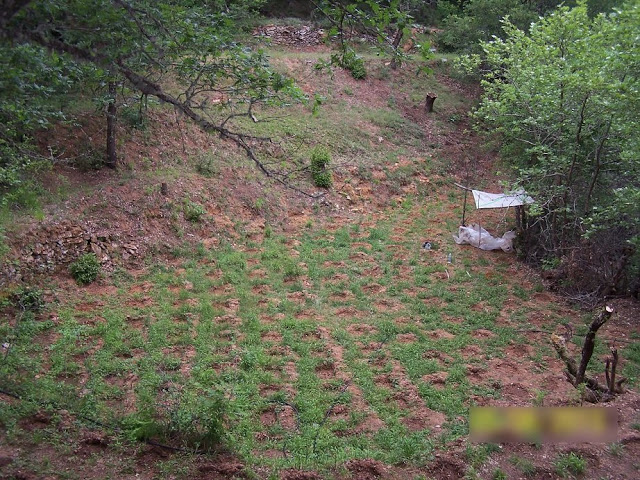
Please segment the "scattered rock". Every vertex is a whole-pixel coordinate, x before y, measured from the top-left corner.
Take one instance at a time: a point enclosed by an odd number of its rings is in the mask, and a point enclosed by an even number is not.
[[[254,37],[265,37],[270,39],[271,43],[279,45],[308,46],[318,45],[324,43],[325,34],[324,30],[314,28],[308,25],[298,26],[274,25],[265,25],[255,29],[253,33]]]
[[[0,286],[13,281],[27,280],[37,274],[50,273],[66,269],[68,265],[85,253],[94,253],[104,268],[111,269],[115,260],[119,256],[125,261],[139,257],[141,253],[139,245],[132,243],[124,243],[117,233],[109,231],[100,231],[92,225],[76,223],[65,220],[48,224],[38,224],[17,237],[13,242],[16,247],[16,252],[13,256],[13,261],[7,262],[0,267]]]

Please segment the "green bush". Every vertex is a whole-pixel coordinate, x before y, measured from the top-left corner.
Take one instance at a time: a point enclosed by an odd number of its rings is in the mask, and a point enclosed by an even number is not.
[[[40,289],[26,286],[19,289],[14,295],[14,302],[17,306],[26,311],[37,312],[41,311],[45,305],[45,301],[43,297],[43,293]]]
[[[121,422],[121,428],[131,440],[140,441],[154,440],[200,451],[210,451],[221,443],[224,435],[224,416],[226,409],[224,398],[218,392],[209,391],[205,392],[188,392],[181,394],[175,393],[169,397],[165,405],[145,405],[136,412],[124,417]]]
[[[327,169],[328,165],[330,164],[331,158],[329,151],[323,147],[315,147],[311,154],[311,172],[314,183],[317,187],[324,188],[330,188],[333,183],[333,179],[331,171]]]
[[[333,64],[336,64],[350,72],[353,78],[358,80],[366,78],[367,74],[363,58],[358,56],[352,49],[347,49],[339,54],[334,54],[331,58]]]
[[[69,270],[71,275],[79,285],[84,285],[94,282],[100,271],[101,266],[95,254],[91,253],[92,254],[85,254],[81,256],[74,262],[70,265]]]
[[[491,40],[494,35],[503,39],[505,35],[501,22],[504,17],[508,15],[511,22],[522,30],[527,31],[531,23],[537,19],[537,15],[531,7],[518,0],[470,0],[464,7],[463,13],[459,15],[451,15],[444,20],[441,33],[438,38],[438,46],[445,51],[459,51],[480,53],[482,49],[479,42]]]
[[[203,205],[186,199],[183,210],[185,219],[191,222],[196,223],[201,221],[203,216],[206,214],[206,210]]]
[[[214,156],[213,152],[202,152],[194,157],[196,171],[201,175],[205,177],[210,178],[217,176],[220,172],[219,160]]]
[[[120,109],[119,113],[119,117],[123,122],[126,126],[140,130],[147,130],[149,123],[147,115],[145,114],[145,110],[138,105],[125,105]]]

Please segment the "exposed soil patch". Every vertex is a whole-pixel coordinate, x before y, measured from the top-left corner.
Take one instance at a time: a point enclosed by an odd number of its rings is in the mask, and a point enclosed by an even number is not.
[[[408,344],[416,342],[419,338],[413,333],[407,333],[403,334],[400,334],[396,335],[396,339],[399,343],[403,343]]]
[[[455,338],[455,335],[454,335],[449,332],[445,330],[439,329],[435,329],[437,330],[428,331],[427,334],[430,337],[434,339],[443,339],[447,340]]]
[[[373,326],[368,324],[356,323],[349,325],[346,329],[350,334],[356,336],[369,335],[373,334],[377,332],[377,328]]]
[[[306,471],[294,469],[286,469],[280,473],[280,480],[322,480],[322,477],[318,473],[310,471]]]
[[[360,480],[372,480],[383,476],[387,473],[387,469],[383,463],[372,459],[364,459],[360,460],[354,460],[348,461],[345,465],[347,469],[352,474],[352,478]]]
[[[446,479],[456,480],[464,477],[466,470],[466,465],[460,461],[444,457],[440,457],[430,464],[428,469],[429,473],[439,479],[445,480]]]
[[[442,388],[444,385],[448,376],[448,372],[440,371],[442,372],[437,372],[430,374],[425,375],[421,378],[424,381],[435,386],[435,388]]]

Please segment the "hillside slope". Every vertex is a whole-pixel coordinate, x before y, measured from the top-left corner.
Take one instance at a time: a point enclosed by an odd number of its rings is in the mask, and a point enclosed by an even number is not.
[[[580,406],[580,394],[566,380],[548,335],[575,332],[568,350],[577,357],[590,317],[544,289],[540,277],[507,252],[486,252],[452,242],[463,213],[464,194],[453,182],[499,192],[498,158],[470,128],[466,115],[476,99],[476,88],[449,77],[447,62],[434,62],[434,76],[416,76],[410,67],[395,71],[373,56],[366,57],[370,75],[360,83],[339,70],[331,76],[315,70],[314,62],[329,55],[324,46],[300,48],[272,47],[272,62],[295,77],[308,96],[323,98],[315,116],[308,105],[293,106],[276,120],[255,126],[257,132],[279,138],[269,157],[277,162],[308,161],[313,146],[322,145],[331,151],[332,189],[315,188],[306,169],[291,184],[313,195],[304,195],[264,176],[235,146],[201,132],[163,105],[152,106],[145,129],[120,123],[122,167],[116,171],[79,171],[73,164],[55,166],[46,185],[52,200],[37,219],[19,218],[9,235],[10,252],[2,269],[4,299],[26,284],[41,288],[47,305],[37,312],[4,302],[0,330],[3,360],[0,381],[0,477],[5,478],[463,478],[551,478],[582,474],[584,478],[637,478],[639,448],[638,343],[637,304],[626,300],[615,301],[617,314],[598,337],[617,344],[631,390],[608,404],[619,411],[617,444],[474,444],[468,441],[468,414],[470,406]],[[87,113],[81,128],[58,127],[40,139],[72,159],[99,148],[100,121]],[[78,287],[67,266],[88,251],[96,254],[103,266],[98,281]],[[468,210],[466,219],[499,234],[512,228],[511,212]],[[605,340],[595,350],[592,374],[602,377]],[[426,115],[422,106],[426,92],[437,93],[436,111]]]

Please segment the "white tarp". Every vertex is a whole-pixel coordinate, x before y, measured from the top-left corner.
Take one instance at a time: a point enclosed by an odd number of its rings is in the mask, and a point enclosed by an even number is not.
[[[476,190],[472,190],[476,206],[479,209],[502,208],[511,207],[534,203],[534,199],[526,194],[524,190],[519,191],[509,194],[494,194]]]

